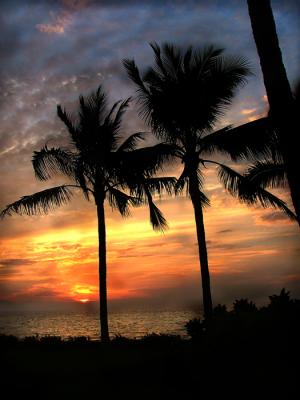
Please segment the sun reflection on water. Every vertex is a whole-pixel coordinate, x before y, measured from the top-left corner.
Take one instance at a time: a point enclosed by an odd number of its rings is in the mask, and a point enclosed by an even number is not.
[[[87,336],[94,340],[99,339],[99,320],[98,313],[94,311],[83,313],[71,312],[67,313],[51,312],[35,313],[27,311],[22,314],[4,313],[0,315],[0,333],[5,334],[12,334],[19,337],[32,336],[56,335],[65,338],[72,336]],[[186,335],[184,325],[188,320],[197,316],[195,312],[191,311],[134,311],[132,312],[111,312],[109,321],[111,336],[122,335],[131,338],[138,338],[149,333],[158,333],[177,334],[182,336]],[[84,298],[80,301],[87,303],[89,300]]]

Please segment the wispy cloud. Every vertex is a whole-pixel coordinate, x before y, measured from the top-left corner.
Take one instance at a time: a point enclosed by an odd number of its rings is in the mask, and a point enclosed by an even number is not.
[[[50,15],[52,22],[49,23],[37,24],[36,27],[40,32],[51,34],[53,33],[56,34],[64,34],[66,29],[71,25],[72,21],[72,16],[67,12],[63,12],[59,15],[55,15],[52,11]]]
[[[253,108],[249,109],[243,109],[241,112],[242,115],[246,115],[253,114],[255,112],[256,112],[257,109],[256,108]]]
[[[62,9],[58,12],[50,11],[50,22],[38,24],[37,23],[36,28],[41,32],[51,34],[60,34],[58,35],[64,34],[69,27],[70,27],[73,22],[77,12],[86,7],[90,1],[88,0],[63,0],[62,5]]]

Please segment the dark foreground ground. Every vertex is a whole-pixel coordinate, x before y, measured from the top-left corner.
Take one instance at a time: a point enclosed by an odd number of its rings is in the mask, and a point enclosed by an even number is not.
[[[139,340],[129,340],[119,336],[107,344],[92,342],[84,338],[75,338],[65,341],[55,337],[18,339],[10,336],[0,336],[1,365],[2,369],[0,391],[4,394],[3,399],[100,399],[104,398],[171,399],[175,398],[188,399],[274,399],[300,399],[299,379],[300,353],[299,303],[291,303],[286,308],[257,310],[252,309],[249,303],[244,309],[229,313],[220,307],[217,314],[209,324],[202,321],[194,321],[190,323],[188,331],[193,339],[183,340],[176,336],[156,335],[149,335]]]
[[[2,346],[2,357],[1,392],[7,394],[3,399],[25,398],[48,399],[100,399],[107,395],[111,398],[138,398],[142,399],[203,398],[218,398],[261,399],[270,399],[274,398],[291,399],[299,399],[299,348],[291,347],[287,340],[263,341],[259,344],[246,341],[235,343],[211,343],[201,344],[190,341],[163,340],[155,342],[112,343],[108,345],[97,343],[78,344],[74,343],[51,344],[41,343],[21,343]]]

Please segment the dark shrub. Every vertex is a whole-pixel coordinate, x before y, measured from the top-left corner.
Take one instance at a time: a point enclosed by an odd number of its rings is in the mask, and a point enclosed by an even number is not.
[[[0,344],[1,346],[12,345],[16,344],[19,341],[17,337],[16,336],[10,335],[0,334]]]
[[[146,334],[145,336],[141,337],[140,341],[146,344],[170,344],[177,343],[181,341],[181,339],[179,335],[165,334],[149,333],[151,334]]]
[[[194,340],[198,340],[202,338],[206,330],[205,326],[205,322],[203,320],[196,318],[189,320],[185,325],[186,330],[188,335]]]
[[[236,301],[233,304],[233,312],[238,315],[239,314],[241,314],[255,312],[257,311],[257,308],[255,304],[251,301],[245,298],[246,299],[241,298],[243,299],[234,300]]]
[[[214,307],[213,311],[213,315],[216,316],[223,316],[227,314],[227,309],[226,305],[224,305],[218,304],[218,305]]]
[[[121,335],[122,334],[116,334],[112,340],[111,341],[112,343],[121,344],[126,344],[130,343],[134,341],[134,339],[131,339]]]

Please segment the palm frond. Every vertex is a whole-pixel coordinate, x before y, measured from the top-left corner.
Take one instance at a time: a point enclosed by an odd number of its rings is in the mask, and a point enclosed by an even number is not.
[[[115,102],[106,116],[104,120],[104,124],[105,126],[110,124],[112,120],[112,117],[116,109],[120,104],[122,101],[120,100],[116,102]]]
[[[288,183],[287,180],[285,168],[283,163],[278,163],[271,161],[257,161],[256,163],[249,167],[245,173],[246,178],[252,182],[259,185],[264,188],[268,187],[275,188],[282,187],[286,187]]]
[[[123,101],[119,101],[114,104],[109,112],[106,116],[103,124],[99,126],[99,133],[101,134],[99,140],[99,148],[96,149],[104,154],[106,152],[112,152],[117,150],[119,145],[120,137],[120,130],[123,116],[125,112],[129,105],[131,99],[127,97],[127,99]]]
[[[142,201],[138,198],[127,194],[109,185],[107,195],[108,193],[108,199],[109,203],[113,210],[117,209],[123,217],[126,217],[130,215],[130,206],[136,206],[142,204]]]
[[[176,81],[178,76],[182,70],[182,63],[183,57],[181,49],[171,43],[164,43],[162,47],[163,51],[163,57],[164,65],[167,70],[168,76],[171,79]]]
[[[98,126],[102,124],[104,119],[106,108],[107,103],[106,94],[103,90],[101,84],[97,90],[92,92],[88,96],[79,95],[79,102],[80,106],[79,109],[79,113],[80,123],[82,128],[87,130],[90,128],[98,128]]]
[[[45,146],[39,151],[34,151],[32,161],[33,167],[36,177],[40,180],[46,180],[51,178],[54,174],[58,173],[62,173],[69,177],[73,175],[74,171],[75,154],[68,150],[64,150],[60,148],[49,148]]]
[[[167,221],[163,215],[163,214],[159,209],[154,203],[153,200],[152,195],[146,183],[145,185],[144,183],[143,187],[149,209],[149,215],[151,224],[153,228],[153,230],[158,231],[164,232],[168,227]]]
[[[78,141],[78,137],[79,133],[77,125],[72,115],[67,113],[67,111],[60,106],[62,105],[57,105],[57,115],[66,126],[68,130],[72,140],[75,145]]]
[[[177,147],[171,144],[163,143],[158,143],[158,144],[133,150],[134,151],[126,152],[122,153],[122,167],[125,173],[130,177],[130,173],[133,177],[137,174],[141,175],[146,174],[149,176],[155,173],[159,170],[162,170],[166,163],[174,161],[177,153]]]
[[[219,178],[226,188],[232,195],[236,197],[242,202],[248,205],[252,205],[259,204],[264,208],[271,207],[276,208],[284,212],[289,218],[293,220],[297,220],[296,215],[289,208],[285,202],[252,181],[248,179],[244,176],[235,171],[229,167],[222,164],[218,163],[219,174]]]
[[[117,151],[120,152],[127,151],[131,151],[135,150],[138,143],[140,141],[144,140],[144,132],[138,132],[129,136],[119,147]]]
[[[161,56],[161,50],[159,46],[156,42],[151,42],[150,45],[155,55],[155,61],[158,68],[158,71],[163,75],[167,75],[167,71],[166,70],[163,62]]]
[[[200,199],[202,207],[210,207],[210,201],[208,197],[206,196],[204,192],[200,190]]]
[[[88,169],[86,165],[85,166],[83,160],[79,158],[76,163],[74,169],[74,178],[76,182],[80,187],[82,190],[84,196],[89,202],[90,198],[90,192],[94,192],[89,188],[89,184],[87,176],[88,176]]]
[[[188,177],[187,168],[185,164],[184,168],[175,185],[175,194],[178,194],[182,192],[185,186],[186,184],[187,186],[187,194],[188,192]]]
[[[21,215],[30,215],[45,214],[57,207],[62,205],[68,203],[72,195],[72,191],[68,185],[63,185],[61,186],[55,187],[38,192],[31,195],[24,196],[16,202],[7,205],[5,209],[1,211],[0,217],[10,216],[14,213]]]
[[[141,91],[145,93],[148,93],[148,91],[145,85],[144,84],[134,60],[126,59],[124,59],[123,62],[123,66],[124,66],[126,70],[128,75],[133,82],[137,85],[138,89],[138,91]]]
[[[175,187],[177,180],[176,178],[172,177],[156,177],[152,178],[148,178],[145,180],[145,184],[152,195],[157,194],[160,196],[164,193],[171,195],[175,193]]]
[[[272,150],[274,146],[275,137],[273,131],[270,126],[268,118],[263,118],[256,120],[234,128],[229,126],[208,135],[200,139],[199,144],[201,154],[211,154],[214,152],[219,152],[230,156],[233,161],[244,159],[255,159],[259,156],[267,157],[272,155]]]
[[[148,203],[150,215],[150,221],[154,230],[164,232],[167,228],[168,230],[168,225],[167,221],[160,210],[153,202],[150,202]]]
[[[193,53],[193,49],[192,46],[189,46],[183,57],[183,70],[187,73],[189,73],[191,69],[191,62]]]
[[[216,48],[216,47],[212,45],[208,45],[203,48],[204,49],[194,51],[193,56],[192,68],[193,72],[195,72],[198,78],[210,71],[211,67],[215,62],[216,58],[220,56],[224,52],[224,48]]]
[[[239,197],[239,189],[241,184],[242,178],[243,180],[242,175],[238,173],[229,167],[225,165],[221,164],[218,163],[218,175],[220,180],[223,184],[226,190],[228,190],[231,195]]]
[[[114,118],[111,125],[113,129],[113,132],[114,134],[118,132],[120,128],[122,120],[122,118],[125,112],[128,107],[131,100],[130,96],[129,98],[128,98],[120,103],[118,110],[117,110]]]

